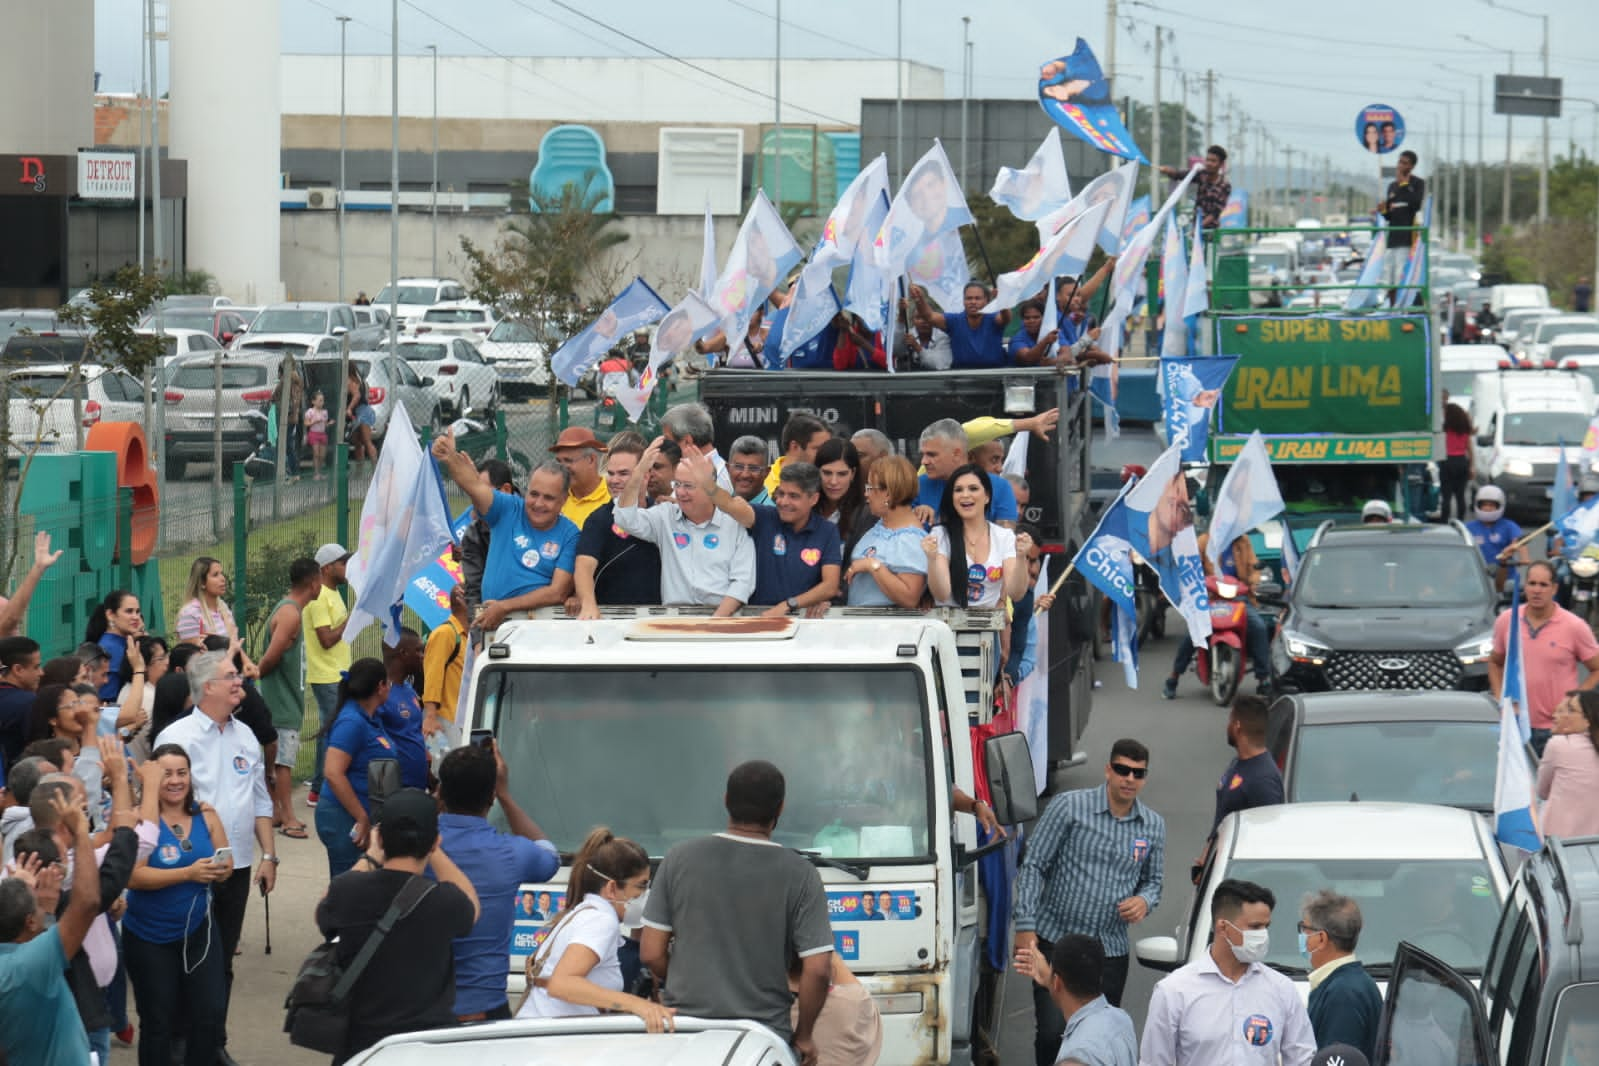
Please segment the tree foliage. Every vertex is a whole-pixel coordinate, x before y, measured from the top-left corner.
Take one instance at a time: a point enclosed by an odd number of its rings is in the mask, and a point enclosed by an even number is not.
[[[167,293],[166,282],[161,275],[130,266],[117,271],[109,281],[95,281],[87,290],[86,302],[64,306],[58,313],[63,320],[92,332],[93,336],[85,351],[84,362],[121,368],[141,379],[146,370],[155,365],[163,353],[164,343],[160,337],[137,332],[139,322],[155,303]]]

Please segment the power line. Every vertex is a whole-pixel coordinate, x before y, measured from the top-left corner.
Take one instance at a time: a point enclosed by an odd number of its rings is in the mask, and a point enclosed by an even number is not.
[[[893,60],[894,56],[867,48],[855,42],[834,36],[784,18],[782,24],[787,27],[831,43],[852,49],[872,57]],[[776,14],[738,0],[726,0],[732,5],[776,22]]]

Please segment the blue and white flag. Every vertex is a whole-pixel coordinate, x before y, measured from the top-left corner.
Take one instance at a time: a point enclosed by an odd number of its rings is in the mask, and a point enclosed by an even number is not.
[[[1201,168],[1195,166],[1174,188],[1158,212],[1127,241],[1116,261],[1110,281],[1114,304],[1105,318],[1098,347],[1113,357],[1120,354],[1121,328],[1143,295],[1144,267],[1164,222]]]
[[[1161,265],[1161,282],[1164,314],[1160,355],[1164,357],[1179,357],[1187,354],[1187,335],[1182,313],[1183,303],[1186,298],[1188,262],[1181,231],[1174,213],[1168,216]],[[1185,461],[1191,461],[1185,453]]]
[[[1005,207],[1018,219],[1035,221],[1058,209],[1072,199],[1069,181],[1058,128],[1053,126],[1024,169],[1000,167],[989,195],[995,203]]]
[[[1118,249],[1123,248],[1139,230],[1147,226],[1151,219],[1152,204],[1149,196],[1145,194],[1131,200],[1125,213],[1120,234]]]
[[[1530,732],[1522,650],[1519,573],[1513,571],[1513,593],[1500,700],[1501,716],[1494,804],[1496,840],[1530,853],[1541,849],[1541,837],[1536,821],[1534,784],[1525,751]]]
[[[949,230],[921,246],[917,253],[906,265],[906,276],[912,282],[924,288],[936,306],[946,314],[964,314],[964,289],[971,280],[971,273],[959,230]]]
[[[1556,519],[1569,513],[1575,509],[1577,504],[1576,489],[1570,477],[1565,444],[1561,441],[1554,481],[1551,491],[1551,513]]]
[[[612,394],[628,413],[632,420],[637,421],[643,412],[658,381],[660,368],[677,356],[686,352],[697,338],[713,330],[717,322],[717,316],[711,307],[697,292],[691,291],[674,307],[662,317],[652,339],[649,360],[636,385],[620,384],[612,387]]]
[[[1376,230],[1355,283],[1356,287],[1347,294],[1344,303],[1344,310],[1358,310],[1375,307],[1380,300],[1384,261],[1387,248],[1386,222],[1379,215],[1376,220]]]
[[[1048,612],[1034,610],[1031,625],[1036,628],[1036,640],[1039,651],[1034,669],[1018,684],[1015,703],[1017,724],[1028,740],[1037,792],[1041,795],[1047,787],[1047,758],[1049,747],[1049,695]],[[1041,560],[1040,573],[1033,587],[1035,596],[1044,594],[1049,588],[1050,556],[1046,555]]]
[[[846,288],[845,310],[858,317],[869,330],[876,331],[884,329],[887,324],[897,278],[878,266],[874,247],[869,249],[859,249],[852,260]],[[874,233],[880,232],[890,209],[890,202],[886,192],[882,192],[871,207],[866,223],[869,230]]]
[[[1263,438],[1257,429],[1250,437],[1235,459],[1214,498],[1206,554],[1214,567],[1219,566],[1220,555],[1239,537],[1282,513],[1285,507]],[[1284,529],[1282,568],[1286,579],[1291,579],[1290,569],[1297,570],[1297,552],[1292,545],[1291,530]]]
[[[1191,253],[1186,276],[1186,289],[1180,300],[1181,315],[1185,322],[1191,322],[1194,318],[1208,309],[1209,304],[1207,271],[1201,218],[1196,211],[1191,247]],[[1188,354],[1199,355],[1196,350]]]
[[[396,405],[361,513],[356,551],[349,560],[346,577],[356,595],[342,639],[349,645],[374,619],[382,621],[385,643],[393,646],[400,638],[400,609],[412,577],[435,561],[453,542],[450,519],[440,487],[440,473],[433,458],[423,450],[403,404]]]
[[[906,273],[908,263],[919,254],[923,247],[945,233],[972,222],[972,217],[957,179],[940,142],[935,139],[934,145],[911,170],[893,200],[888,213],[873,242],[876,265],[891,279]]]
[[[1119,437],[1119,413],[1116,408],[1117,396],[1117,383],[1114,366],[1098,365],[1091,372],[1089,384],[1089,394],[1099,402],[1103,416],[1107,442],[1115,440]],[[1102,332],[1100,340],[1104,341],[1106,334]]]
[[[1117,624],[1112,629],[1117,635],[1123,632],[1125,619],[1136,629],[1136,581],[1133,557],[1134,547],[1130,531],[1130,514],[1126,500],[1137,482],[1130,482],[1104,511],[1099,522],[1072,561],[1072,567],[1108,598]],[[1137,689],[1137,640],[1123,640],[1119,636],[1112,642],[1116,660],[1122,664],[1127,687]]]
[[[1196,358],[1162,358],[1160,364],[1166,443],[1177,448],[1184,463],[1205,462],[1211,414],[1220,406],[1223,387],[1237,361],[1237,356],[1212,356]],[[1167,319],[1166,332],[1182,331],[1182,323]]]
[[[1157,575],[1162,591],[1183,617],[1193,643],[1203,647],[1212,631],[1203,561],[1199,551],[1179,448],[1169,446],[1124,496],[1127,510],[1127,540]]]
[[[1123,230],[1135,190],[1138,167],[1137,162],[1126,162],[1090,182],[1079,194],[1063,206],[1039,219],[1036,225],[1040,246],[1047,245],[1050,239],[1066,224],[1097,204],[1104,203],[1110,205],[1102,221],[1098,242],[1101,249],[1108,255],[1118,254],[1123,242]],[[1147,221],[1147,200],[1144,213]]]
[[[550,362],[551,371],[570,386],[575,387],[584,374],[611,348],[626,339],[633,330],[660,320],[670,307],[640,277],[636,279],[617,296],[595,322],[570,338],[557,350]]]
[[[1412,241],[1399,288],[1393,306],[1397,308],[1407,308],[1413,305],[1420,289],[1428,283],[1429,271],[1427,245],[1419,233],[1411,232]],[[1429,195],[1424,202],[1421,225],[1430,228],[1433,200]]]
[[[802,252],[763,190],[757,190],[722,272],[717,278],[709,303],[717,314],[730,352],[741,351],[753,315],[802,257]]]
[[[1054,278],[1063,275],[1079,275],[1093,253],[1102,220],[1110,205],[1104,202],[1093,206],[1061,228],[1031,259],[1016,270],[1000,275],[996,280],[994,297],[982,312],[987,314],[1009,309],[1051,287]],[[1046,292],[1046,298],[1053,299],[1052,294]]]
[[[1556,530],[1563,542],[1563,553],[1574,558],[1599,540],[1599,494],[1563,513],[1553,510]]]
[[[1283,529],[1280,570],[1285,587],[1291,584],[1300,567],[1300,556],[1298,546],[1294,539],[1292,526],[1286,523]]]
[[[1106,153],[1139,161],[1148,162],[1123,123],[1110,96],[1108,84],[1098,61],[1085,41],[1078,37],[1072,53],[1044,64],[1040,70],[1038,92],[1041,107],[1058,125]]]
[[[874,212],[880,199],[887,201],[889,186],[886,159],[881,153],[856,175],[829,214],[807,268],[831,269],[851,263],[861,251],[870,249],[882,224],[881,217],[874,219]]]
[[[707,193],[705,211],[701,269],[698,292],[701,297],[709,300],[717,277],[716,256],[716,241],[714,223],[709,196]]]

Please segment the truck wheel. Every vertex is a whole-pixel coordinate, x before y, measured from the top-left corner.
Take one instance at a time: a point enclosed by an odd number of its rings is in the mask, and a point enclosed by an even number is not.
[[[1241,661],[1237,652],[1230,644],[1218,643],[1212,645],[1208,652],[1211,658],[1210,681],[1210,688],[1213,701],[1219,706],[1226,707],[1230,706],[1239,686]]]

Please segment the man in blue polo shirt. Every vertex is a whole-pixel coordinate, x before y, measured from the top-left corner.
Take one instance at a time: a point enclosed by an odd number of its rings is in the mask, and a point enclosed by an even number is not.
[[[977,282],[968,282],[963,291],[964,315],[947,315],[928,304],[925,290],[918,286],[912,286],[911,293],[917,312],[948,335],[952,352],[952,367],[958,369],[1000,368],[1010,364],[1004,341],[1004,331],[1012,316],[1009,309],[986,314],[982,310],[989,300],[987,287]]]
[[[969,461],[966,431],[960,423],[952,419],[940,419],[926,427],[920,436],[919,445],[923,471],[919,478],[919,491],[913,506],[914,513],[924,526],[930,526],[935,522],[947,479],[958,469]],[[1020,516],[1014,490],[1004,477],[992,477],[990,481],[992,494],[988,516],[989,520],[1007,528],[1014,528]]]
[[[573,575],[579,528],[560,513],[568,497],[570,478],[565,468],[551,459],[532,470],[523,500],[483,483],[471,458],[455,450],[453,434],[445,434],[433,441],[432,453],[471,501],[476,512],[485,519],[491,534],[482,580],[482,606],[473,626],[492,633],[510,613],[563,605],[574,589]]]
[[[775,505],[752,505],[739,496],[714,489],[714,472],[707,459],[684,457],[702,488],[724,512],[749,531],[755,545],[756,583],[749,604],[767,607],[766,615],[776,617],[814,608],[820,615],[838,592],[842,562],[842,548],[837,526],[814,512],[821,492],[821,473],[812,463],[796,460],[785,463],[772,496]]]

